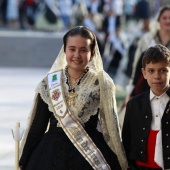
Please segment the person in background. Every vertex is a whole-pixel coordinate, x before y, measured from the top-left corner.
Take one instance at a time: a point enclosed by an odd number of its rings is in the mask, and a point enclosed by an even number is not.
[[[106,10],[105,15],[103,19],[102,26],[102,30],[104,33],[105,37],[104,41],[105,39],[105,44],[106,42],[109,38],[110,35],[115,33],[116,31],[116,15],[113,9],[111,8],[110,8]]]
[[[99,36],[100,34],[100,30],[102,23],[102,19],[98,13],[92,13],[90,7],[88,10],[88,13],[84,19],[83,24],[83,25],[87,27],[94,32],[96,37],[99,49],[99,51],[102,57],[103,53],[103,48],[102,41],[99,37],[101,36]]]
[[[149,89],[149,87],[147,81],[145,80],[141,71],[142,65],[142,59],[143,55],[147,48],[156,44],[161,44],[165,46],[169,49],[170,49],[170,5],[165,5],[160,8],[156,16],[155,17],[154,21],[151,22],[150,30],[146,33],[139,39],[135,53],[133,64],[131,77],[129,83],[126,88],[127,93],[123,104],[120,111],[120,117],[122,117],[120,122],[121,126],[123,123],[123,119],[125,112],[125,108],[126,104],[131,98],[144,92]]]
[[[140,70],[142,67],[142,58],[143,54],[147,48],[148,47],[155,44],[161,44],[165,46],[169,49],[170,49],[170,6],[168,5],[161,7],[157,16],[156,17],[159,24],[158,30],[153,31],[151,27],[151,31],[143,35],[138,44],[137,50],[136,52],[134,61],[133,66],[132,77],[131,75],[132,81],[132,85],[134,86],[134,90],[132,92],[131,96],[133,96],[137,95],[141,93],[149,88],[150,87],[146,86],[146,81],[144,81],[143,76]],[[146,89],[143,89],[142,84],[145,84]]]
[[[38,6],[38,2],[40,1],[37,0],[25,0],[25,5],[26,15],[26,19],[28,24],[27,25],[28,29],[34,29],[35,27],[36,18],[36,14]]]
[[[137,30],[136,34],[133,39],[133,40],[128,49],[128,59],[127,66],[125,70],[125,73],[127,77],[131,78],[132,70],[133,63],[136,50],[138,46],[138,42],[141,37],[146,33],[150,31],[150,18],[143,20],[142,25],[141,23],[141,28]]]
[[[72,8],[72,1],[70,0],[57,0],[57,4],[59,9],[61,18],[63,23],[63,27],[64,25],[63,31],[66,31],[70,28],[71,24]]]
[[[144,20],[149,18],[150,16],[150,6],[148,0],[138,0],[135,6],[135,13],[136,19],[140,20]]]
[[[79,170],[106,169],[104,170],[126,170],[128,166],[123,146],[121,140],[115,96],[115,86],[112,80],[104,70],[95,35],[90,29],[84,26],[77,26],[66,33],[63,38],[63,46],[51,69],[45,77],[39,84],[37,88],[33,108],[29,117],[28,126],[21,144],[20,153],[20,160],[19,165],[22,170],[28,170],[32,169],[37,170],[66,170],[70,169]],[[47,128],[49,122],[49,128]]]
[[[19,25],[20,29],[25,29],[25,25],[26,13],[26,9],[25,0],[19,0],[19,8],[18,6],[19,14]]]
[[[115,31],[114,33],[113,31],[113,33],[109,35],[109,40],[108,40],[110,43],[111,48],[110,53],[110,54],[112,58],[109,64],[109,66],[106,70],[108,73],[112,78],[114,80],[118,72],[122,58],[125,57],[126,53],[126,50],[124,46],[120,31],[121,31],[120,28],[117,27]]]
[[[112,9],[114,10],[116,17],[116,28],[121,28],[122,24],[123,10],[124,3],[123,0],[113,0],[112,3]]]
[[[0,8],[2,23],[2,27],[6,28],[8,25],[7,11],[8,1],[9,0],[1,0],[0,3]]]
[[[151,89],[129,100],[126,106],[126,110],[122,132],[122,137],[127,157],[131,170],[169,170],[170,168],[170,110],[170,87],[169,83],[170,79],[170,50],[161,44],[154,45],[156,46],[151,46],[144,54],[142,62],[142,71],[143,75]]]
[[[19,12],[19,5],[18,7],[19,0],[6,0],[8,1],[7,4],[7,12],[8,28],[11,29],[18,29]]]
[[[83,25],[84,20],[87,16],[88,14],[88,10],[85,3],[82,1],[78,2],[75,2],[73,6],[71,21],[72,19],[72,25]]]

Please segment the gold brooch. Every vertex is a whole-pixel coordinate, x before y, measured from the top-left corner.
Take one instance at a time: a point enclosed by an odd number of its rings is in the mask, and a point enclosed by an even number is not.
[[[78,96],[77,93],[76,93],[70,92],[72,93],[67,93],[68,101],[68,103],[70,106],[75,104],[75,98]]]

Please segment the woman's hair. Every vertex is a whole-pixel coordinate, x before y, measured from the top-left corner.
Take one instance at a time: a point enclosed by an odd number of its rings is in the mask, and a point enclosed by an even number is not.
[[[151,63],[166,62],[169,66],[170,68],[170,50],[166,47],[160,44],[158,44],[156,45],[151,47],[146,50],[143,56],[142,63],[142,67],[144,68],[147,66],[145,65]]]
[[[169,10],[170,12],[170,5],[166,5],[162,6],[159,10],[159,11],[157,15],[157,19],[159,22],[159,20],[161,16],[164,12],[164,11]]]
[[[83,38],[90,39],[91,41],[90,48],[91,46],[92,57],[95,53],[96,43],[96,38],[93,32],[88,28],[84,26],[78,26],[74,28],[73,28],[66,33],[63,38],[64,49],[64,53],[66,48],[68,37],[78,35],[82,36]]]
[[[160,7],[156,15],[153,20],[150,21],[150,25],[149,28],[150,26],[150,31],[154,33],[152,34],[156,34],[159,29],[160,31],[160,23],[159,22],[160,18],[164,12],[168,10],[169,12],[170,8],[170,5],[165,5],[161,7]]]

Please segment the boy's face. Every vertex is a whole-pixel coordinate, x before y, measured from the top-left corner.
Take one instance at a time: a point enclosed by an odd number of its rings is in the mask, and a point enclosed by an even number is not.
[[[151,89],[155,95],[159,96],[163,93],[169,88],[170,74],[170,68],[167,63],[163,62],[154,63],[150,62],[152,63],[146,64],[145,70],[144,68],[142,68],[142,72],[144,77],[147,81]]]

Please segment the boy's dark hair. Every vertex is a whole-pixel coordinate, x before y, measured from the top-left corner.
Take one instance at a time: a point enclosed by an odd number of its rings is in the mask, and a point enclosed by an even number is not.
[[[151,47],[146,50],[143,56],[142,63],[142,67],[144,68],[147,66],[145,65],[151,63],[166,62],[170,67],[170,50],[166,47],[160,44],[158,44],[156,45]]]
[[[71,36],[79,35],[83,37],[91,40],[91,46],[90,44],[91,48],[92,56],[95,54],[96,42],[96,38],[94,34],[88,27],[82,26],[78,26],[74,28],[73,28],[66,33],[63,38],[64,50],[65,52],[68,37]]]

